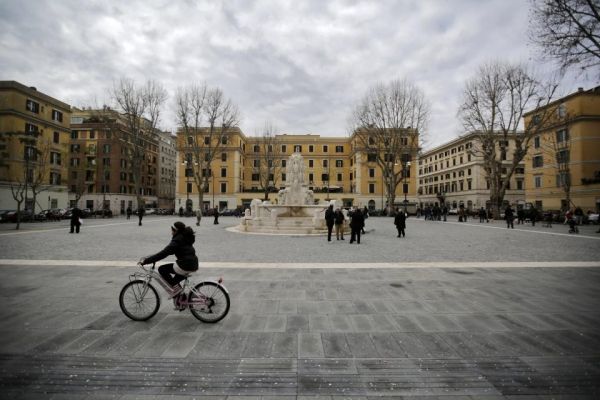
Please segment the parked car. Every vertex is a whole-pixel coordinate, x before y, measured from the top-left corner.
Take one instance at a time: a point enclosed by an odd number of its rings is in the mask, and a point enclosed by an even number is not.
[[[15,212],[15,210],[0,210],[0,222],[8,222],[8,214],[12,212]]]
[[[599,222],[599,218],[600,214],[598,213],[590,213],[592,214],[588,214],[588,223],[593,224],[598,224]]]
[[[448,211],[448,215],[458,215],[458,209],[456,208],[450,208]]]
[[[33,220],[34,215],[32,211],[30,210],[21,210],[19,214],[17,211],[9,211],[6,216],[8,222],[15,223],[17,222],[17,215],[20,214],[20,222],[27,222]]]
[[[55,208],[57,209],[49,209],[41,211],[40,214],[43,214],[46,218],[48,220],[55,221],[59,220],[63,218],[64,211],[61,209]]]
[[[112,218],[113,214],[111,210],[109,209],[100,209],[94,211],[94,215],[99,216],[100,216],[103,218]]]
[[[154,208],[146,208],[145,211],[145,215],[150,215],[157,214],[157,210]]]
[[[218,213],[222,216],[237,216],[241,215],[241,213],[239,209],[224,209]]]

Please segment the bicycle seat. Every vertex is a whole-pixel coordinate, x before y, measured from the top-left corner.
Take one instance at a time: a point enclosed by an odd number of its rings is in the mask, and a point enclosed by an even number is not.
[[[177,264],[178,263],[174,263],[173,266],[174,272],[180,275],[187,277],[191,276],[195,271],[188,271],[180,268]]]

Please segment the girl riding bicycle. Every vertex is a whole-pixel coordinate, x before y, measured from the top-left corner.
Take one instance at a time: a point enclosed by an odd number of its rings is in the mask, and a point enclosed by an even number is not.
[[[188,274],[198,269],[198,261],[193,244],[195,240],[194,232],[191,227],[186,227],[184,223],[178,221],[174,223],[171,228],[172,238],[169,244],[161,251],[153,255],[141,259],[140,264],[142,265],[154,263],[171,255],[175,255],[177,259],[175,264],[171,263],[160,266],[158,270],[163,279],[172,287],[169,293],[169,297],[174,297],[177,304],[177,297],[182,289],[179,283],[185,279]]]

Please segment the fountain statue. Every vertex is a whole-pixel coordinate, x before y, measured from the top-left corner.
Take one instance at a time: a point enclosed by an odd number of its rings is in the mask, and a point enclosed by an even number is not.
[[[285,188],[279,191],[276,205],[268,201],[264,201],[257,199],[252,200],[249,211],[243,216],[240,224],[236,229],[243,232],[249,232],[279,234],[321,234],[327,231],[324,218],[325,211],[330,204],[336,206],[335,201],[322,202],[315,204],[313,191],[309,190],[305,182],[305,169],[303,157],[300,153],[294,153],[289,157],[286,167],[286,177]]]

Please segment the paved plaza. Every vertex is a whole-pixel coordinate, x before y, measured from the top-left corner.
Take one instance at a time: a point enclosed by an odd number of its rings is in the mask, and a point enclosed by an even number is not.
[[[508,231],[502,222],[428,222],[409,218],[406,238],[398,240],[391,218],[369,218],[361,245],[350,245],[348,240],[327,242],[323,236],[304,237],[247,235],[228,230],[240,220],[222,217],[218,226],[207,217],[197,229],[196,247],[202,266],[195,278],[222,276],[233,302],[229,316],[215,325],[200,323],[188,311],[178,312],[164,296],[159,313],[148,322],[132,322],[120,312],[117,294],[135,270],[135,260],[163,248],[170,236],[169,228],[176,217],[146,217],[142,227],[126,219],[85,220],[80,234],[69,234],[67,223],[24,224],[22,231],[13,231],[9,225],[0,225],[0,399],[355,399],[383,397],[397,399],[595,399],[600,397],[600,240],[596,226],[582,227],[580,235],[569,235],[564,224],[548,228],[526,225]]]

